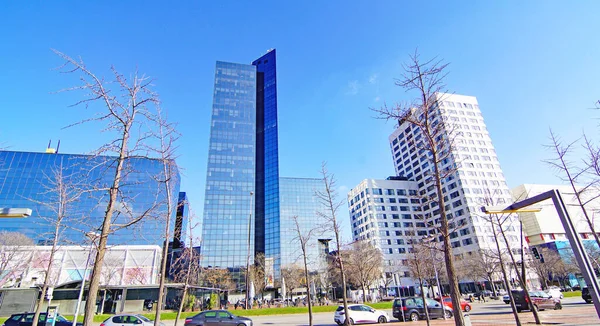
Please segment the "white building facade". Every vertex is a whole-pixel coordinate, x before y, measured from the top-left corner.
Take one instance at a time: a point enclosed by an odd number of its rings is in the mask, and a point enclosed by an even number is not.
[[[385,180],[366,179],[348,192],[348,200],[353,237],[353,241],[364,240],[368,241],[382,252],[384,259],[385,284],[388,289],[392,288],[397,295],[403,295],[414,294],[412,287],[416,286],[415,280],[411,277],[407,263],[407,255],[411,249],[408,245],[415,235],[426,235],[428,231],[423,222],[417,220],[415,215],[421,210],[419,200],[414,198],[418,192],[417,183],[400,177],[390,177]]]
[[[481,206],[508,204],[512,202],[512,195],[507,185],[497,156],[476,98],[471,96],[440,93],[436,95],[436,102],[430,112],[430,123],[443,126],[440,133],[441,149],[447,154],[439,169],[449,172],[442,182],[447,215],[451,232],[450,240],[457,263],[483,250],[497,251],[492,227],[488,217],[481,212]],[[398,203],[388,201],[393,197],[372,197],[380,202],[364,201],[370,214],[365,215],[361,192],[369,188],[381,188],[385,194],[390,189],[400,189],[397,180],[365,180],[348,194],[353,235],[355,239],[366,238],[379,245],[388,264],[402,265],[403,253],[399,243],[406,243],[406,233],[414,234],[418,237],[436,237],[440,218],[433,176],[433,166],[431,155],[424,144],[425,139],[418,127],[404,120],[389,137],[390,144],[396,175],[409,181],[400,181],[415,194],[406,198],[408,211],[387,211]],[[519,217],[515,214],[507,217],[503,225],[511,250],[520,262],[521,244]],[[461,292],[474,292],[480,290],[475,284],[475,280],[462,279],[460,286]],[[414,284],[406,272],[400,269],[400,283]],[[398,222],[388,218],[389,213],[398,213],[400,217]],[[411,215],[412,221],[402,219],[402,214]],[[500,241],[502,251],[506,250],[505,241]],[[367,225],[377,225],[375,230],[367,229]],[[535,287],[535,280],[529,278],[528,282]],[[483,278],[476,283],[485,284]],[[387,220],[382,217],[385,212]],[[419,114],[417,109],[413,114]]]
[[[566,237],[564,228],[559,218],[555,208],[551,200],[547,200],[534,205],[542,210],[537,212],[518,213],[523,222],[526,239],[530,246],[536,246],[557,241],[569,241]],[[569,215],[573,221],[576,229],[583,241],[594,239],[593,234],[579,204],[571,186],[562,185],[522,184],[512,189],[513,196],[516,201],[525,199],[555,189],[559,190],[568,210]],[[600,211],[600,193],[599,189],[589,188],[581,195],[583,202],[590,202],[585,206],[590,218],[594,223],[594,228],[600,231],[600,220],[594,218]],[[582,191],[579,186],[578,191]]]

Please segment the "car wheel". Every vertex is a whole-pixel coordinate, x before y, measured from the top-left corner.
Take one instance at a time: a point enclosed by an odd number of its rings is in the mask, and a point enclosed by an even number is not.
[[[242,323],[241,323],[236,326],[248,326]]]
[[[444,318],[448,319],[452,318],[453,315],[451,311],[447,310],[444,310]]]
[[[354,325],[354,322],[352,318],[350,318],[349,321],[349,325]]]
[[[534,304],[533,307],[534,310],[539,311],[539,310],[538,306]]]
[[[471,310],[471,306],[470,305],[466,305],[464,310],[466,311],[464,312],[469,312]]]
[[[413,312],[410,314],[410,318],[409,319],[414,322],[418,321],[419,320],[419,316],[416,312]]]
[[[560,302],[556,302],[558,303],[555,303],[555,305],[554,309],[557,310],[561,310],[562,308],[562,304]]]
[[[386,323],[387,321],[385,316],[380,316],[378,319],[378,323]]]
[[[585,302],[589,304],[592,303],[592,300],[585,300]]]
[[[522,309],[518,308],[517,307],[517,312],[520,313],[522,312]]]

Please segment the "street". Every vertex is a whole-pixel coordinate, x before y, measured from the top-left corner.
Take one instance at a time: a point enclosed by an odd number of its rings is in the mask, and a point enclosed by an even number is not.
[[[554,310],[540,311],[540,315],[541,321],[545,324],[551,324],[568,326],[573,325],[599,325],[600,322],[597,316],[593,305],[584,303],[580,297],[563,299],[563,310]],[[515,325],[514,317],[511,312],[510,305],[506,304],[500,300],[494,300],[484,303],[474,302],[472,305],[473,309],[468,315],[473,325],[478,325],[482,326],[491,325]],[[254,316],[252,319],[255,326],[272,325],[303,326],[308,325],[308,314],[290,314],[288,315]],[[313,326],[337,326],[333,321],[333,312],[326,313],[315,313],[313,316]],[[523,312],[519,314],[522,324],[534,324],[533,316],[531,312]],[[430,324],[444,326],[454,325],[454,320],[433,320]],[[387,325],[400,325],[404,324],[394,319]],[[167,326],[174,326],[174,320],[168,320],[163,322]],[[410,324],[413,325],[425,325],[426,321],[421,321]],[[390,317],[392,317],[391,309],[387,310]],[[179,325],[184,325],[182,321]],[[95,325],[100,325],[100,323],[95,323]]]

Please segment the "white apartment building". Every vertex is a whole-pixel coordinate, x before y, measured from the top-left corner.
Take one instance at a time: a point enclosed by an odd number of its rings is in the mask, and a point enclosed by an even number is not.
[[[551,200],[547,200],[534,205],[542,210],[539,212],[519,213],[523,222],[523,226],[527,241],[530,246],[536,246],[551,243],[558,241],[564,242],[568,241],[565,234],[564,228],[559,218],[555,208]],[[594,238],[571,186],[565,185],[522,184],[512,189],[513,198],[516,200],[521,200],[555,189],[559,190],[568,210],[569,215],[574,222],[577,231],[583,240]],[[586,201],[591,200],[586,206],[586,210],[594,222],[594,226],[596,230],[600,230],[600,221],[597,217],[600,211],[600,198],[594,198],[599,196],[599,190],[590,188],[582,194],[582,198]]]
[[[439,93],[436,98],[437,102],[429,118],[434,125],[443,122],[442,139],[446,139],[443,150],[450,151],[440,168],[453,172],[442,180],[443,192],[445,196],[446,210],[450,228],[455,231],[451,233],[451,244],[457,260],[467,259],[476,252],[487,249],[496,250],[494,231],[481,210],[481,206],[509,204],[512,200],[512,195],[507,185],[495,151],[476,98],[472,96]],[[389,218],[390,209],[397,203],[390,203],[385,195],[377,196],[378,205],[371,201],[365,201],[365,205],[372,205],[374,209],[364,209],[362,198],[355,197],[368,188],[397,189],[394,183],[399,181],[365,180],[349,193],[350,211],[353,235],[355,239],[367,238],[380,245],[386,261],[402,260],[401,256],[396,256],[395,250],[401,249],[396,241],[407,241],[401,235],[414,230],[418,236],[436,235],[436,230],[433,226],[439,223],[439,212],[435,198],[437,198],[432,176],[433,170],[430,153],[422,146],[424,140],[420,130],[406,121],[402,121],[389,138],[396,174],[413,182],[405,181],[406,187],[416,191],[415,197],[406,199],[413,202],[409,207],[416,230],[410,224],[395,224]],[[520,258],[520,237],[519,218],[516,214],[508,217],[505,223],[509,243],[514,244],[510,249]],[[461,280],[461,291],[466,292],[476,291],[473,280]],[[366,229],[371,222],[378,227],[374,230]],[[384,206],[387,222],[383,217],[384,212],[378,206]],[[447,139],[453,139],[453,146],[449,146]],[[401,225],[400,230],[392,227]],[[388,238],[387,233],[395,235]],[[420,114],[417,110],[412,114]],[[430,202],[425,198],[433,198]],[[392,247],[388,247],[391,241]]]
[[[428,231],[423,222],[417,220],[415,214],[420,213],[421,208],[420,201],[415,198],[417,194],[417,183],[401,177],[390,177],[385,180],[365,179],[348,192],[348,199],[352,229],[354,241],[363,240],[369,240],[371,244],[380,249],[384,257],[384,270],[387,280],[386,288],[397,288],[396,293],[414,294],[410,288],[416,285],[415,280],[410,276],[408,267],[406,265],[407,254],[410,250],[409,241],[417,236],[426,236]]]

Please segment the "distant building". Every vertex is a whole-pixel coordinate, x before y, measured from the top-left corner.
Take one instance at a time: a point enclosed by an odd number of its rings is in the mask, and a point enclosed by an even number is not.
[[[61,172],[63,181],[68,185],[66,197],[62,202],[68,202],[58,245],[87,243],[86,232],[96,231],[103,220],[108,199],[108,190],[114,177],[116,157],[70,154],[44,153],[9,151],[0,151],[0,208],[32,208],[32,216],[25,218],[3,219],[0,225],[0,230],[23,233],[32,239],[37,245],[50,245],[53,241],[53,234],[59,201],[55,186],[58,179],[56,172]],[[166,194],[156,178],[162,174],[162,167],[160,161],[146,158],[130,158],[126,162],[117,205],[113,218],[113,232],[108,238],[108,245],[163,245],[165,221],[164,217]],[[129,227],[119,228],[146,212],[150,212],[148,217]],[[179,173],[174,181],[173,198],[177,198],[179,191]],[[175,218],[177,213],[173,212],[171,225],[173,230],[177,224]]]
[[[364,240],[370,241],[372,245],[380,249],[383,255],[385,276],[388,289],[393,289],[396,296],[415,294],[414,288],[417,284],[410,273],[406,262],[411,249],[410,242],[413,238],[426,236],[429,230],[423,221],[418,219],[416,215],[421,213],[420,200],[415,198],[418,190],[417,182],[408,180],[404,177],[391,176],[384,180],[366,179],[350,190],[348,194],[348,201],[350,213],[353,241]]]
[[[575,264],[571,247],[552,200],[547,200],[534,205],[542,210],[538,212],[519,213],[526,236],[526,240],[530,247],[554,250],[566,263]],[[558,189],[565,203],[570,217],[574,223],[576,230],[583,242],[584,246],[591,255],[597,257],[600,250],[571,186],[560,185],[522,184],[512,189],[514,201],[523,200],[550,190]],[[600,230],[600,221],[595,217],[600,210],[600,190],[596,188],[589,188],[580,195],[586,203],[586,209],[596,230]],[[582,275],[578,273],[568,277],[571,286],[584,284]],[[580,186],[577,191],[582,191]]]
[[[564,228],[559,218],[555,208],[551,199],[541,202],[534,205],[542,210],[537,212],[518,213],[522,220],[527,241],[530,246],[535,246],[556,241],[569,241],[566,237]],[[522,184],[512,189],[513,198],[516,200],[523,200],[553,189],[559,190],[568,210],[570,216],[573,221],[577,231],[583,240],[594,239],[592,231],[591,231],[571,186],[560,185]],[[582,198],[586,201],[591,200],[586,206],[589,215],[593,222],[596,230],[600,230],[600,220],[594,218],[600,211],[600,198],[594,198],[600,196],[600,190],[592,188],[582,194]]]
[[[494,230],[481,211],[481,206],[509,204],[512,200],[512,195],[507,185],[497,156],[476,98],[472,96],[438,93],[430,110],[430,122],[432,126],[441,126],[438,136],[440,140],[453,139],[453,147],[443,143],[441,150],[447,154],[438,167],[450,174],[441,180],[450,230],[450,243],[457,263],[483,250],[496,250]],[[401,277],[400,283],[412,284],[402,262],[408,233],[417,237],[416,241],[428,237],[436,238],[438,242],[442,241],[436,227],[441,221],[433,175],[434,169],[430,154],[423,145],[426,140],[419,128],[405,120],[400,120],[396,130],[388,137],[396,174],[405,181],[387,180],[365,180],[349,193],[350,214],[354,238],[367,238],[378,244],[386,258],[388,271],[395,269],[400,272],[394,274]],[[508,241],[516,244],[520,243],[519,219],[516,214],[507,218],[505,224]],[[481,290],[477,282],[491,290],[489,282],[462,279],[459,285],[461,291],[467,293]],[[404,189],[413,191],[413,196],[398,195],[398,190]],[[515,246],[510,249],[520,258],[520,246]],[[416,109],[412,113],[415,117],[421,113]],[[390,219],[390,215],[398,216],[398,220]],[[373,188],[377,189],[374,195]]]

